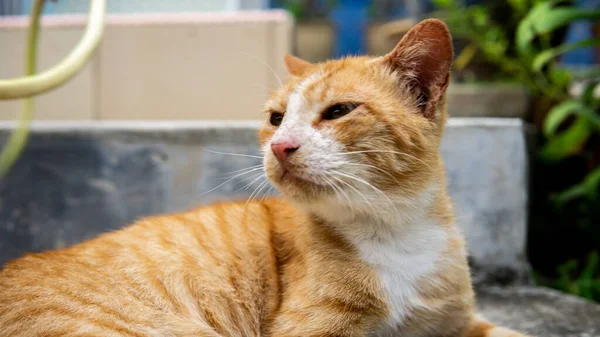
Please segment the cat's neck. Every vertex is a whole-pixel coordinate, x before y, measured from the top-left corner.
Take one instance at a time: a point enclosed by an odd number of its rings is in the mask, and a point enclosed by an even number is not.
[[[439,203],[443,201],[446,192],[442,181],[435,180],[420,191],[410,196],[394,195],[367,195],[363,200],[351,205],[344,203],[326,202],[316,203],[304,208],[351,242],[374,241],[384,242],[401,240],[402,238],[420,228],[443,227],[443,222],[436,213]]]

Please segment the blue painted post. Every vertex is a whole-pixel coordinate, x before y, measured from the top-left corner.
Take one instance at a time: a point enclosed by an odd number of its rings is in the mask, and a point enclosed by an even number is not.
[[[334,27],[335,36],[334,55],[335,58],[351,55],[358,55],[366,53],[366,44],[368,17],[368,7],[371,1],[369,0],[341,0],[338,6],[330,13],[329,17]]]
[[[592,47],[587,48],[582,48],[565,53],[562,58],[562,63],[568,66],[575,67],[586,67],[594,65],[596,62],[596,49]],[[583,40],[593,38],[593,23],[589,20],[580,20],[582,21],[577,21],[570,24],[565,39],[567,43],[577,42]],[[576,6],[582,9],[598,9],[600,6],[600,1],[596,0],[577,0]]]

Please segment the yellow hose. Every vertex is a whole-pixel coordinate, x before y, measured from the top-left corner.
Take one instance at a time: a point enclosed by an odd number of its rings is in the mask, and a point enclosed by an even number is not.
[[[34,75],[36,71],[37,47],[40,17],[42,12],[45,0],[35,0],[31,12],[28,35],[27,48],[26,77],[8,80],[0,80],[0,99],[13,99],[26,97],[17,127],[8,139],[0,155],[0,178],[4,176],[12,167],[20,155],[26,145],[29,133],[29,125],[33,117],[34,103],[32,96],[48,91],[63,84],[75,75],[87,62],[97,47],[102,37],[104,16],[106,5],[106,0],[91,0],[90,12],[87,26],[83,37],[76,47],[61,63],[39,75]]]
[[[15,99],[33,96],[46,92],[61,85],[78,73],[78,72],[86,63],[93,54],[102,37],[104,22],[104,17],[106,6],[106,0],[90,0],[90,9],[87,27],[81,40],[71,53],[57,65],[50,69],[42,73],[32,76],[28,76],[7,80],[0,80],[0,100]],[[35,14],[35,8],[39,1],[36,0],[31,15]]]

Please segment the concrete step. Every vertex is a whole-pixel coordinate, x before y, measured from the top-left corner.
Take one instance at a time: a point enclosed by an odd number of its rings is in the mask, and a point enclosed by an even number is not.
[[[600,336],[600,305],[550,289],[538,287],[484,287],[478,291],[478,310],[487,319],[497,324],[515,329],[540,337],[595,337]]]

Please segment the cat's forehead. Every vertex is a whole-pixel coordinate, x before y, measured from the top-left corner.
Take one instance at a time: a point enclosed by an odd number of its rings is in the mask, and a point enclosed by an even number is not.
[[[276,111],[285,112],[290,103],[297,106],[302,103],[306,105],[317,104],[327,104],[333,102],[356,101],[361,99],[361,95],[365,91],[364,82],[359,80],[369,73],[369,66],[367,58],[353,58],[349,59],[330,61],[312,66],[303,76],[295,77],[291,78],[285,86],[279,90],[266,102],[266,111]]]

